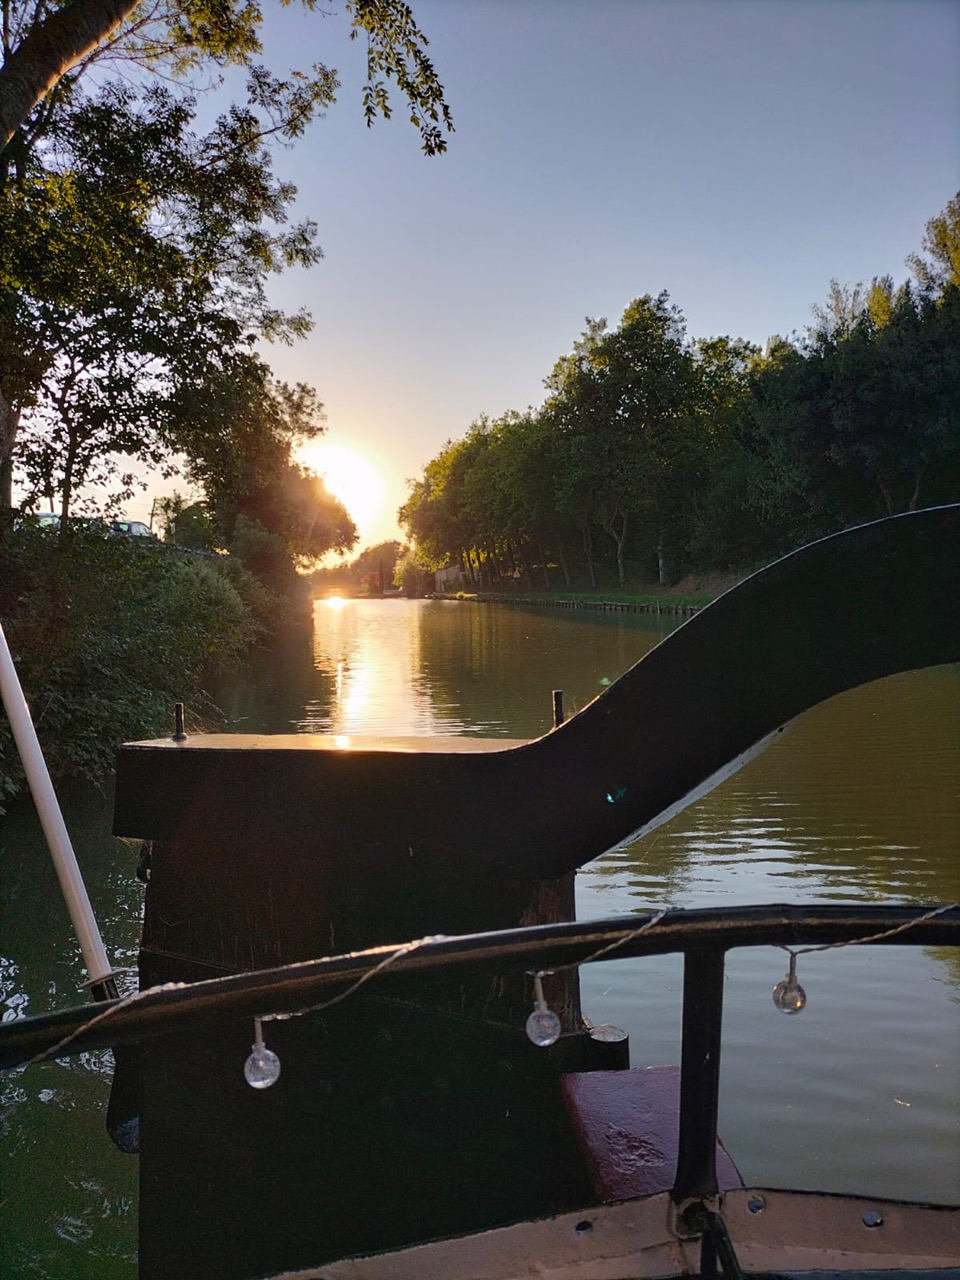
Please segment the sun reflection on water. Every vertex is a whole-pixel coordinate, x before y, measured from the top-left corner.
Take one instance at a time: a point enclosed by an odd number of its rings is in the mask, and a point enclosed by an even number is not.
[[[305,717],[297,726],[299,731],[329,733],[345,739],[354,736],[426,736],[463,732],[463,723],[443,722],[435,713],[429,693],[415,677],[421,668],[419,610],[409,602],[346,599],[331,596],[315,602],[313,652],[315,668],[328,679],[329,695],[304,706]]]

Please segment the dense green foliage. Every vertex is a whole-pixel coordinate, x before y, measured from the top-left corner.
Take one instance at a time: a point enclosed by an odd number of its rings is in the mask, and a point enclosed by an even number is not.
[[[331,550],[343,554],[355,544],[357,535],[353,521],[339,500],[329,493],[321,479],[292,460],[296,446],[323,433],[323,412],[312,388],[302,384],[292,387],[272,381],[256,385],[244,404],[239,384],[229,391],[234,408],[217,433],[202,432],[187,468],[190,479],[206,494],[204,501],[190,505],[186,522],[181,517],[185,504],[177,497],[162,504],[168,537],[179,545],[228,551],[276,593],[292,593],[298,584],[296,569],[309,567]]]
[[[68,515],[78,488],[93,485],[115,502],[131,496],[130,462],[174,470],[174,454],[183,454],[217,479],[212,459],[224,466],[236,419],[269,412],[275,397],[266,368],[250,347],[256,336],[290,339],[308,330],[307,316],[285,316],[267,303],[267,276],[290,264],[308,265],[318,259],[312,224],[284,227],[292,191],[271,179],[269,157],[249,120],[224,115],[210,133],[199,138],[190,132],[195,106],[159,88],[138,96],[126,87],[108,86],[96,97],[64,108],[17,178],[0,191],[0,331],[3,337],[0,373],[5,403],[19,425],[7,437],[6,472],[16,471],[25,491]]]
[[[271,146],[295,140],[336,97],[337,74],[320,62],[278,78],[260,61],[262,16],[255,4],[139,3],[134,0],[2,0],[0,94],[0,511],[11,506],[14,478],[26,495],[24,505],[54,507],[66,520],[79,494],[107,515],[128,499],[149,469],[175,475],[182,458],[220,524],[253,534],[274,573],[280,553],[293,565],[353,545],[352,525],[339,505],[290,459],[290,423],[310,435],[321,429],[303,408],[306,389],[277,387],[254,347],[258,339],[289,341],[309,331],[308,314],[285,315],[267,302],[269,276],[289,266],[309,266],[320,257],[312,222],[287,225],[296,189],[272,176]],[[392,111],[386,85],[392,81],[407,102],[427,154],[443,152],[450,116],[421,31],[403,0],[347,0],[349,31],[366,45],[367,87],[362,106],[368,123]],[[191,88],[225,65],[246,70],[246,89],[204,134],[195,129],[197,107]]]
[[[407,546],[396,563],[392,582],[406,598],[415,599],[433,593],[435,588],[434,575],[424,570],[412,549]]]
[[[204,695],[210,678],[238,661],[256,634],[245,596],[251,583],[236,566],[188,553],[179,554],[150,540],[109,537],[74,526],[64,539],[49,530],[30,526],[7,532],[0,546],[0,617],[52,775],[98,780],[112,769],[114,752],[119,741],[169,734],[176,701],[216,714]],[[23,775],[6,720],[0,713],[0,799],[18,784]]]
[[[927,227],[923,256],[909,259],[917,282],[896,288],[886,276],[850,290],[833,283],[829,300],[804,338],[771,340],[765,352],[732,338],[692,339],[666,293],[632,301],[615,330],[594,319],[546,380],[547,397],[540,409],[479,420],[428,463],[399,514],[424,568],[460,565],[460,586],[495,588],[506,579],[535,586],[671,583],[689,570],[728,569],[766,560],[821,534],[888,514],[960,499],[960,194]]]
[[[293,96],[296,110],[272,120],[272,129],[296,137],[314,114],[318,85],[324,95],[337,74],[318,62],[307,71],[293,70],[287,81],[276,82],[260,63],[263,16],[260,7],[246,0],[20,0],[3,0],[0,10],[3,61],[0,65],[0,165],[15,160],[43,129],[65,93],[92,65],[121,62],[176,80],[198,72],[209,78],[221,67],[245,67],[253,79],[282,85],[285,93]],[[363,109],[368,125],[392,113],[387,85],[391,80],[409,104],[411,123],[420,131],[424,153],[432,156],[446,150],[444,132],[454,128],[442,87],[426,51],[429,43],[404,0],[344,0],[352,39],[362,38],[366,53],[366,85],[363,92]],[[304,10],[318,13],[317,28],[332,15],[313,0],[302,0]]]

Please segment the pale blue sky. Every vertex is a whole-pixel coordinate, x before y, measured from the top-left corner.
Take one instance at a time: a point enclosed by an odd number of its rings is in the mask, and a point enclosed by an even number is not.
[[[388,478],[384,517],[361,530],[366,543],[395,534],[393,515],[413,478],[448,438],[461,437],[475,418],[542,402],[544,377],[580,333],[586,315],[617,319],[632,297],[667,289],[696,337],[728,333],[763,343],[769,335],[802,329],[834,276],[846,284],[886,273],[904,279],[906,254],[919,249],[925,223],[960,188],[960,3],[953,0],[430,0],[412,0],[457,124],[445,156],[427,159],[395,93],[396,119],[367,130],[361,113],[362,47],[347,40],[345,18],[268,9],[267,52],[276,68],[319,59],[337,68],[343,85],[338,102],[276,166],[299,187],[298,215],[315,219],[326,259],[309,272],[290,273],[272,287],[279,306],[311,309],[317,325],[307,342],[266,352],[279,377],[313,382],[327,409],[329,442],[365,454]]]

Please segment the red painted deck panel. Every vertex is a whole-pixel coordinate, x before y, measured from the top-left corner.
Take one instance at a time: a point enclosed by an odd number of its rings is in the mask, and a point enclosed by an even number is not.
[[[622,1201],[669,1191],[675,1181],[679,1128],[679,1068],[671,1065],[618,1071],[602,1071],[566,1074],[561,1080],[565,1101],[588,1166],[598,1202]],[[718,1141],[717,1148],[717,1174],[720,1191],[744,1186],[733,1160]]]

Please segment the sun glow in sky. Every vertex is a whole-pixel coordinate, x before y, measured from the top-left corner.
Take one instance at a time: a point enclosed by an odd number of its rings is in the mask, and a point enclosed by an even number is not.
[[[925,225],[957,192],[960,149],[960,3],[945,0],[554,0],[412,0],[457,125],[445,156],[424,158],[399,93],[391,86],[394,118],[367,129],[361,106],[365,61],[343,14],[265,5],[264,54],[277,75],[317,59],[338,70],[339,101],[293,145],[275,152],[276,177],[299,188],[292,219],[315,219],[324,259],[308,271],[287,271],[270,282],[270,304],[293,313],[305,306],[316,322],[305,341],[263,349],[277,378],[312,383],[324,405],[330,433],[303,461],[327,476],[360,528],[360,547],[398,535],[395,514],[408,495],[407,484],[449,439],[460,439],[477,418],[542,404],[553,363],[571,349],[589,315],[617,322],[629,300],[666,289],[696,338],[730,334],[763,345],[771,335],[801,334],[835,278],[847,285],[888,273],[900,284],[909,274],[904,259],[920,248]],[[147,519],[150,494],[125,514]],[[227,87],[207,104],[211,113],[228,102]]]
[[[356,551],[392,536],[394,511],[387,509],[385,480],[381,471],[366,457],[353,449],[323,439],[306,444],[299,453],[302,464],[322,476],[328,490],[344,505],[356,524],[359,536]]]

